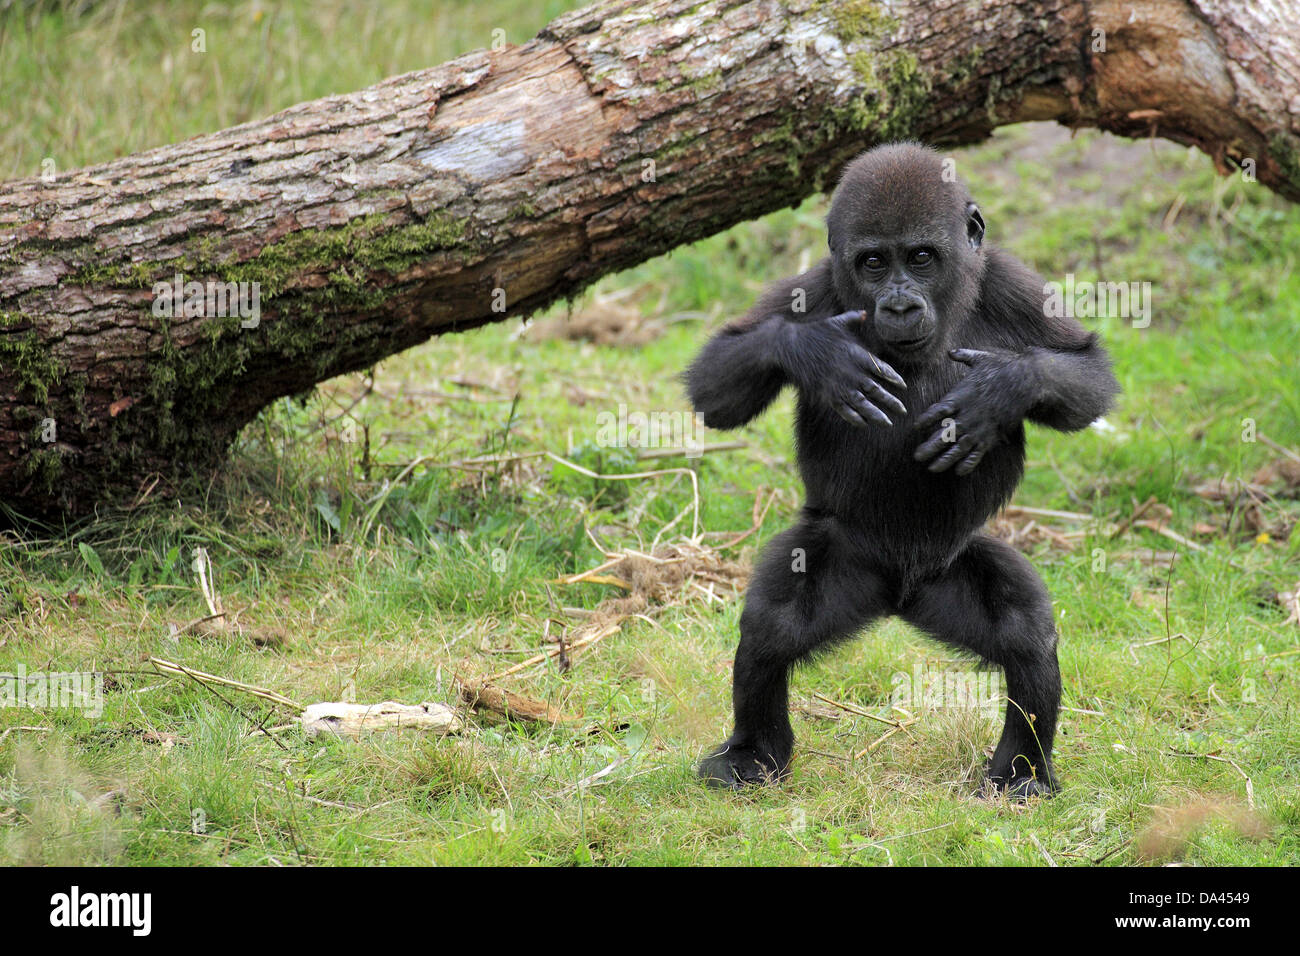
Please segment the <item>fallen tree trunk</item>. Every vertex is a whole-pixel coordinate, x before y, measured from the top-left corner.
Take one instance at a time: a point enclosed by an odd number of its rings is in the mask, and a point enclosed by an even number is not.
[[[599,277],[783,206],[826,186],[849,157],[875,142],[909,136],[937,143],[977,142],[998,125],[1045,118],[1132,135],[1158,135],[1203,148],[1223,170],[1245,163],[1263,183],[1295,201],[1300,192],[1300,12],[1293,0],[1241,4],[1233,0],[1004,0],[877,3],[816,0],[651,0],[605,3],[562,17],[526,45],[479,52],[351,94],[306,103],[259,121],[64,175],[0,185],[0,500],[23,509],[83,511],[98,500],[218,463],[234,434],[267,403],[440,334],[527,313],[574,293]]]

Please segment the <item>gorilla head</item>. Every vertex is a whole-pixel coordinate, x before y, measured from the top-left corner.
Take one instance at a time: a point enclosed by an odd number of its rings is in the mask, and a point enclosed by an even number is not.
[[[848,165],[834,194],[827,221],[833,280],[837,295],[848,308],[863,309],[866,338],[886,356],[904,364],[924,362],[948,349],[954,328],[976,306],[985,265],[983,249],[984,222],[965,185],[945,170],[944,162],[934,150],[915,144],[901,143],[874,149]]]

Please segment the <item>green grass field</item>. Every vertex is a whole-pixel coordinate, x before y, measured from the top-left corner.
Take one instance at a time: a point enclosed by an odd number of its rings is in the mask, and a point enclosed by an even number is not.
[[[1206,157],[1172,146],[1034,126],[1001,130],[987,144],[955,154],[985,213],[990,235],[1049,277],[1152,283],[1151,326],[1097,318],[1125,392],[1106,429],[1067,436],[1031,428],[1028,473],[1014,504],[1076,517],[1014,511],[995,526],[1030,554],[1057,602],[1066,705],[1056,751],[1063,794],[1026,806],[972,796],[1002,719],[961,707],[891,706],[898,675],[971,667],[894,621],[799,673],[792,684],[799,741],[793,775],[782,787],[729,796],[699,786],[692,766],[730,727],[729,685],[740,600],[725,584],[798,509],[788,394],[752,427],[706,440],[746,444],[691,461],[599,446],[602,412],[688,410],[677,376],[716,325],[747,308],[764,284],[813,262],[825,248],[821,198],[742,226],[601,282],[579,301],[536,318],[443,338],[268,409],[242,435],[220,475],[196,477],[180,500],[153,500],[67,528],[24,527],[0,535],[0,673],[106,670],[103,711],[0,706],[0,860],[9,863],[248,864],[1132,864],[1271,865],[1300,863],[1300,462],[1299,212],[1254,183],[1217,177]],[[0,9],[0,177],[35,176],[49,157],[60,171],[222,127],[491,44],[494,28],[520,43],[567,5],[509,0],[393,6],[316,2],[209,4],[153,1]],[[274,691],[295,701],[455,701],[454,675],[496,675],[629,609],[619,631],[568,658],[520,668],[498,682],[571,718],[557,723],[469,721],[459,736],[373,735],[357,741],[305,737],[285,710],[245,691],[157,673],[151,656]],[[756,533],[694,562],[694,577],[641,565],[635,608],[611,603],[628,594],[614,579],[562,583],[622,549],[646,551],[690,537],[697,502],[702,544],[717,550],[763,519]],[[208,623],[194,551],[206,553],[226,626]],[[664,472],[628,482],[589,478],[544,456],[548,451],[602,473]],[[206,54],[189,53],[192,29],[206,29]]]

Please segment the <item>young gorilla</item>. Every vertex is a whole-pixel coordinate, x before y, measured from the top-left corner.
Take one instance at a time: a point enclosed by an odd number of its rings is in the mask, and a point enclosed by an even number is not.
[[[1024,419],[1065,431],[1081,429],[1103,414],[1119,389],[1098,339],[1070,319],[1047,317],[1043,280],[1011,255],[983,244],[984,221],[964,185],[946,180],[939,155],[917,144],[893,144],[870,150],[847,167],[827,215],[830,256],[805,274],[775,284],[746,316],[721,329],[686,373],[691,401],[710,427],[728,429],[753,420],[788,383],[798,389],[796,446],[807,499],[798,523],[774,538],[757,567],[746,598],[734,668],[735,733],[699,766],[709,783],[729,787],[773,781],[787,774],[793,743],[787,700],[788,673],[795,663],[850,636],[875,620],[894,613],[934,637],[1004,668],[1008,703],[1004,731],[986,773],[993,786],[1019,796],[1048,795],[1058,787],[1050,761],[1061,689],[1052,606],[1045,586],[1024,556],[979,529],[1010,498],[1024,471]]]

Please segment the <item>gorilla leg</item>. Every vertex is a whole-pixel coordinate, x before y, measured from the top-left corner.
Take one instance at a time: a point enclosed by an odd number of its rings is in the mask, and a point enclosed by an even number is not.
[[[731,737],[701,763],[699,773],[710,785],[737,788],[749,783],[771,783],[787,774],[794,738],[788,715],[788,676],[792,666],[817,650],[849,637],[888,610],[883,582],[864,562],[835,518],[806,514],[796,525],[777,536],[767,548],[750,583],[740,621],[741,640],[735,658],[733,678],[734,731]]]
[[[1051,754],[1061,691],[1052,606],[1046,587],[1032,566],[1021,554],[999,540],[978,534],[941,576],[922,585],[905,601],[900,613],[905,620],[941,641],[973,652],[1004,669],[1008,700],[1003,733],[987,771],[989,784],[1020,796],[1049,795],[1059,788],[1052,771]]]

